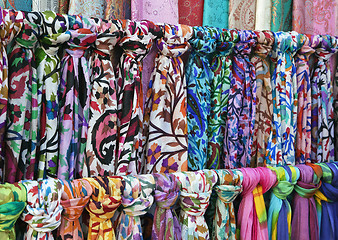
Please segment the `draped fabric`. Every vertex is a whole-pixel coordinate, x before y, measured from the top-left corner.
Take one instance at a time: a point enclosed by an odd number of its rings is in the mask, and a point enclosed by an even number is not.
[[[324,173],[320,170],[318,174],[313,170],[311,166],[306,165],[297,165],[298,169],[299,167],[300,175],[299,179],[295,187],[295,192],[293,200],[292,211],[293,211],[292,222],[291,229],[292,227],[291,239],[319,239],[318,221],[315,202],[314,197],[315,193],[321,185],[320,177]]]
[[[188,167],[187,156],[187,104],[186,81],[184,71],[184,65],[181,56],[188,50],[189,46],[187,40],[191,38],[193,32],[192,28],[185,25],[172,26],[165,23],[164,28],[164,36],[155,42],[159,51],[155,60],[155,68],[151,77],[147,94],[147,101],[145,105],[144,130],[145,147],[144,156],[145,160],[143,173],[157,172],[165,173],[179,171],[187,171]]]
[[[225,153],[225,168],[233,168],[250,165],[252,144],[256,109],[256,80],[255,68],[249,57],[251,51],[255,46],[258,38],[254,32],[245,30],[238,31],[239,41],[234,48],[232,75],[228,100],[227,113],[227,123],[225,131],[225,145],[224,149]]]
[[[181,186],[179,181],[173,174],[169,174],[161,173],[162,174],[154,173],[155,187],[154,195],[156,206],[152,231],[152,239],[157,240],[182,240],[181,229],[176,213],[173,208],[177,201],[180,195],[180,190]]]
[[[311,155],[311,97],[311,86],[310,77],[309,62],[310,56],[314,53],[314,49],[309,46],[309,40],[307,36],[305,36],[305,42],[302,48],[298,52],[295,56],[295,63],[296,69],[298,104],[297,113],[298,117],[297,117],[296,152],[296,163],[300,163],[311,162],[310,153]]]
[[[280,31],[291,31],[292,29],[292,22],[293,0],[281,0],[283,1],[277,0],[272,0],[271,24],[271,31],[275,32]]]
[[[312,95],[312,106],[311,119],[312,117],[311,126],[312,133],[311,142],[311,162],[329,162],[334,161],[334,124],[333,101],[333,87],[331,81],[331,73],[328,60],[334,53],[338,51],[338,38],[332,37],[328,35],[315,35],[311,37],[311,47],[315,49],[315,53],[316,61],[311,79]]]
[[[270,30],[271,28],[271,19],[272,5],[272,1],[270,0],[256,0],[256,8],[255,29],[258,30]]]
[[[93,0],[89,1],[83,0],[69,0],[68,13],[70,15],[80,15],[84,17],[91,17],[102,18],[104,17],[105,9],[105,1],[103,0]]]
[[[276,66],[272,76],[273,120],[272,129],[268,143],[266,157],[267,164],[274,166],[277,165],[295,164],[295,141],[297,122],[297,83],[295,63],[293,57],[302,46],[305,40],[304,35],[293,32],[275,32],[275,42],[272,54],[272,59],[275,63]]]
[[[20,216],[26,205],[26,198],[27,194],[26,189],[21,183],[15,183],[13,184],[5,183],[0,185],[0,238],[5,240],[16,239],[16,234],[14,226],[17,220]]]
[[[93,191],[91,186],[89,182],[85,179],[77,179],[72,181],[68,180],[64,180],[64,190],[61,196],[61,204],[64,210],[62,213],[59,235],[62,240],[70,239],[80,240],[85,238],[82,231],[81,225],[79,220],[85,207],[89,201]]]
[[[204,0],[179,0],[178,3],[179,18],[179,22],[180,24],[184,24],[192,26],[202,26],[203,18],[203,14]]]
[[[219,181],[219,185],[215,186],[214,188],[217,194],[216,206],[216,210],[215,214],[213,218],[213,226],[211,230],[212,234],[212,239],[219,240],[223,239],[236,240],[236,220],[233,202],[236,198],[242,191],[242,187],[243,175],[240,170],[232,169],[234,170],[216,170],[218,177]]]
[[[58,12],[60,14],[66,14],[68,13],[69,1],[70,0],[58,0],[58,4],[59,4],[57,13]]]
[[[181,184],[181,192],[179,202],[181,208],[180,215],[180,223],[182,230],[182,239],[210,239],[208,226],[204,217],[205,212],[208,207],[211,193],[213,187],[217,181],[217,173],[213,170],[199,170],[201,171],[189,172],[177,172],[173,174],[177,177]],[[200,184],[194,184],[194,182],[198,182]]]
[[[234,0],[229,0],[229,28],[233,28],[249,30],[253,30],[255,29],[256,7],[256,1],[258,0],[244,0],[240,1]]]
[[[338,161],[338,124],[338,64],[336,67],[335,77],[333,82],[334,88],[334,120],[335,118],[334,125],[335,131],[334,135],[335,147],[334,145],[335,153],[335,161]],[[338,60],[338,55],[336,57]]]
[[[115,234],[112,223],[111,219],[114,215],[116,210],[121,204],[121,194],[124,188],[122,184],[122,177],[103,177],[99,176],[92,178],[85,178],[90,184],[93,192],[90,199],[86,209],[89,213],[90,217],[89,224],[88,239],[94,240],[115,239]]]
[[[207,163],[206,167],[209,169],[222,169],[224,165],[224,156],[223,152],[224,146],[224,138],[227,114],[227,106],[229,94],[230,84],[232,76],[232,69],[231,54],[235,45],[235,42],[238,41],[238,34],[237,30],[222,30],[216,42],[216,50],[212,56],[210,63],[210,68],[213,76],[210,82],[210,114],[208,117],[208,138],[207,159]]]
[[[254,56],[250,59],[255,68],[256,74],[256,110],[255,119],[252,148],[250,167],[262,166],[266,165],[265,155],[272,124],[272,116],[273,110],[272,97],[272,93],[270,69],[270,64],[268,57],[272,49],[274,42],[274,34],[270,31],[255,31],[257,38],[257,43],[255,49]]]
[[[106,0],[105,3],[106,5],[104,14],[104,18],[108,20],[109,19],[113,20],[114,19],[130,19],[131,17],[131,0]]]
[[[203,26],[212,26],[214,27],[227,29],[228,27],[229,6],[229,0],[220,1],[204,0],[203,17]]]
[[[30,240],[41,240],[46,239],[53,240],[52,231],[56,229],[60,226],[61,222],[61,214],[63,209],[60,203],[63,190],[64,187],[63,182],[57,179],[47,179],[38,181],[34,181],[26,180],[21,183],[26,187],[27,191],[27,205],[21,216],[21,219],[28,224],[26,230],[24,234],[25,239]]]
[[[26,12],[32,11],[32,0],[3,0],[6,1],[6,8],[13,9],[21,11],[28,11]]]
[[[106,21],[95,18],[98,34],[93,52],[90,58],[89,64],[92,71],[90,79],[91,91],[90,100],[88,133],[86,147],[86,163],[84,166],[83,174],[86,176],[111,176],[115,174],[115,169],[117,142],[117,112],[116,79],[113,64],[111,60],[111,55],[115,46],[122,35],[118,21]]]
[[[89,114],[90,92],[90,67],[88,61],[84,55],[86,51],[96,40],[96,34],[89,29],[81,27],[81,21],[79,24],[80,28],[76,30],[68,30],[65,34],[70,35],[70,40],[67,42],[68,46],[61,63],[61,78],[59,88],[60,98],[59,105],[59,155],[58,178],[62,179],[74,179],[82,176],[83,166],[85,163],[85,149],[87,137]]]
[[[268,225],[269,239],[274,240],[280,239],[281,240],[289,240],[291,236],[291,219],[292,213],[291,206],[287,198],[290,196],[294,189],[294,187],[298,180],[300,175],[299,169],[295,167],[291,166],[285,166],[281,167],[270,168],[276,173],[278,182],[272,189],[269,208],[268,215]]]
[[[49,11],[58,12],[59,8],[59,0],[32,0],[32,11],[40,11],[38,12]]]
[[[116,239],[122,240],[123,239],[132,239],[139,240],[143,239],[142,233],[141,222],[141,216],[145,214],[151,207],[154,201],[153,190],[155,187],[155,178],[149,174],[141,175],[136,177],[129,175],[123,177],[123,182],[124,190],[122,194],[122,211],[118,219],[117,232]]]

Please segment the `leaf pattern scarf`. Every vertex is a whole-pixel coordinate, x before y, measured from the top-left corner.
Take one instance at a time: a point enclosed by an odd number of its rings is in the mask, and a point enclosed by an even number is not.
[[[116,210],[121,204],[121,194],[123,190],[122,179],[121,177],[102,177],[98,176],[93,178],[85,178],[91,185],[93,194],[92,194],[86,209],[89,213],[90,217],[89,226],[88,239],[94,240],[98,240],[111,239],[115,240],[115,235],[111,219],[114,215]]]
[[[276,63],[271,82],[272,82],[273,115],[272,128],[269,138],[266,156],[266,163],[273,166],[279,165],[294,164],[295,162],[295,139],[297,123],[297,84],[295,63],[293,57],[302,46],[305,40],[304,35],[293,32],[275,32],[275,42],[272,53],[272,60]]]
[[[121,240],[142,240],[143,238],[141,224],[141,216],[145,214],[151,207],[154,201],[153,191],[155,187],[155,180],[153,176],[149,174],[141,175],[136,177],[129,175],[123,177],[123,182],[124,190],[122,194],[122,211],[118,219],[117,232],[116,239]]]
[[[328,35],[315,35],[311,37],[311,47],[315,49],[315,53],[316,61],[311,79],[312,93],[312,123],[312,133],[311,162],[330,162],[334,161],[334,128],[333,97],[333,87],[331,81],[331,73],[329,63],[328,61],[333,54],[338,51],[338,38],[332,37]]]
[[[256,75],[256,110],[254,128],[251,158],[250,166],[253,167],[262,166],[260,167],[266,166],[265,155],[268,142],[269,134],[271,130],[273,106],[272,101],[272,90],[271,86],[270,63],[268,59],[268,54],[269,56],[271,51],[274,43],[274,34],[270,31],[255,31],[257,38],[257,43],[255,49],[254,55],[251,59],[251,61],[255,67]]]
[[[157,173],[153,174],[155,181],[155,190],[154,196],[156,204],[152,232],[152,239],[157,240],[182,240],[181,231],[181,227],[178,220],[176,213],[173,209],[180,195],[180,183],[176,177],[172,174],[164,173]]]
[[[213,187],[217,181],[217,173],[213,170],[200,170],[193,172],[178,172],[173,174],[177,177],[181,184],[181,192],[179,202],[181,208],[180,215],[180,222],[182,230],[182,239],[187,239],[191,240],[196,239],[210,239],[208,226],[204,217],[205,212],[208,207],[211,193]]]
[[[164,36],[155,42],[158,51],[155,61],[155,67],[150,79],[149,86],[147,93],[147,100],[145,106],[144,129],[144,138],[146,142],[144,156],[145,154],[145,168],[142,172],[146,173],[159,172],[165,173],[188,170],[187,156],[187,104],[186,81],[184,71],[184,65],[181,57],[189,48],[189,44],[187,41],[191,38],[193,31],[191,27],[184,25],[173,26],[166,23],[163,27]]]
[[[59,230],[59,235],[61,238],[63,240],[71,238],[77,240],[86,239],[84,237],[79,219],[84,209],[89,201],[92,194],[92,188],[89,182],[85,179],[78,179],[76,180],[64,180],[64,190],[61,196],[61,204],[64,210],[62,213],[61,224]]]
[[[63,209],[60,203],[63,190],[63,182],[59,180],[55,179],[46,179],[44,180],[36,181],[26,180],[21,183],[26,187],[27,191],[27,205],[21,216],[21,219],[28,224],[24,236],[26,240],[46,240],[44,239],[53,240],[54,238],[52,232],[60,226],[61,222],[61,214]]]
[[[251,50],[255,47],[258,38],[254,32],[246,30],[238,30],[239,42],[235,44],[232,66],[232,75],[228,100],[227,123],[225,134],[225,167],[228,168],[244,167],[250,164],[254,125],[255,120],[256,98],[256,77],[254,65],[250,61],[249,55],[251,54]]]
[[[26,189],[23,184],[19,183],[9,184],[10,183],[0,184],[0,238],[5,240],[16,239],[16,234],[14,226],[17,220],[20,216],[26,205],[26,199],[27,193]]]
[[[278,182],[272,189],[269,207],[268,216],[268,222],[267,222],[269,233],[269,240],[275,240],[279,239],[282,240],[289,240],[291,236],[291,217],[292,215],[291,206],[287,198],[290,196],[294,189],[294,187],[298,180],[300,175],[299,169],[297,167],[289,166],[285,166],[281,167],[275,167],[270,169],[276,173]]]
[[[106,21],[99,19],[94,19],[99,33],[96,40],[94,49],[90,59],[90,65],[92,70],[91,79],[91,84],[90,107],[88,133],[86,147],[86,163],[83,172],[84,176],[94,176],[101,175],[112,176],[115,172],[115,162],[117,143],[117,110],[116,87],[116,81],[111,55],[114,48],[121,36],[120,26],[118,21]]]

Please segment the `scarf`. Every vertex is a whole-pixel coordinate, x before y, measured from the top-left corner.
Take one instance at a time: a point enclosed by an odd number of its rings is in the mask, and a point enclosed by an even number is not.
[[[280,31],[291,31],[292,29],[292,8],[293,0],[285,0],[281,1],[277,0],[272,0],[271,19],[271,31],[275,32]]]
[[[227,29],[228,27],[229,6],[229,0],[220,1],[204,0],[203,17],[203,26],[211,26],[219,28]]]

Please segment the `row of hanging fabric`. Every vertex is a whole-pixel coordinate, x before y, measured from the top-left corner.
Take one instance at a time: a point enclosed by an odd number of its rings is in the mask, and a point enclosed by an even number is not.
[[[274,239],[284,240],[293,239],[338,239],[338,231],[336,227],[338,223],[337,211],[338,203],[338,162],[333,163],[305,164],[294,166],[245,168],[229,170],[199,170],[194,172],[156,173],[152,174],[86,178],[71,180],[46,179],[37,181],[33,180],[26,180],[13,184],[7,183],[0,185],[1,203],[0,207],[1,229],[0,233],[1,239],[52,239],[55,235],[63,239],[138,239],[165,239],[169,240],[188,239],[251,239],[255,240]],[[19,218],[23,221],[17,223],[17,236],[15,236],[14,224]],[[270,199],[264,199],[263,194],[269,191]]]

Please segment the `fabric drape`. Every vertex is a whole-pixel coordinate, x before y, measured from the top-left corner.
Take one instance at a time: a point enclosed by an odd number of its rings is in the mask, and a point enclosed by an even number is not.
[[[220,1],[204,0],[203,17],[203,26],[212,26],[214,27],[227,29],[228,27],[229,6],[229,0]]]
[[[152,231],[152,239],[157,240],[162,240],[160,239],[169,240],[182,240],[181,229],[176,213],[173,208],[177,201],[180,195],[180,189],[181,185],[177,178],[172,174],[168,174],[162,173],[162,174],[154,173],[155,187],[154,195],[156,206]]]
[[[255,68],[249,57],[253,48],[255,47],[258,38],[254,32],[245,30],[238,30],[239,42],[235,44],[232,65],[232,75],[228,100],[227,122],[225,130],[225,145],[224,149],[225,153],[225,168],[233,168],[250,165],[252,144],[256,109],[256,77]]]
[[[164,36],[155,42],[158,51],[155,61],[155,67],[150,80],[147,95],[147,100],[145,104],[144,130],[143,137],[146,141],[144,154],[145,161],[144,165],[145,169],[141,172],[149,173],[154,172],[160,172],[165,173],[179,171],[188,171],[187,152],[187,103],[186,80],[184,72],[184,65],[181,57],[189,48],[189,43],[186,41],[191,38],[193,32],[192,28],[185,25],[180,25],[174,26],[166,24],[163,26],[164,32]]]
[[[35,181],[27,180],[21,182],[26,187],[27,191],[27,205],[21,216],[21,219],[28,224],[26,230],[24,234],[25,239],[30,240],[42,240],[46,239],[53,240],[54,238],[52,232],[60,226],[61,222],[61,214],[63,209],[60,203],[63,190],[63,182],[57,179],[47,179],[39,181]]]
[[[40,11],[38,12],[49,11],[58,12],[59,8],[59,0],[32,0],[32,11]]]
[[[131,19],[131,0],[106,0],[106,4],[104,18],[108,20],[109,19],[113,20],[114,19]]]
[[[271,31],[275,32],[280,31],[291,31],[292,29],[292,18],[293,4],[293,0],[282,0],[284,1],[276,0],[272,0],[271,24]]]
[[[272,5],[272,1],[270,0],[256,0],[256,6],[255,29],[258,30],[270,30],[271,28],[271,19]]]
[[[271,76],[270,71],[270,63],[268,57],[270,55],[274,41],[274,34],[270,31],[255,31],[257,38],[257,42],[254,53],[255,54],[251,59],[251,61],[255,67],[256,75],[256,110],[255,119],[252,148],[250,167],[262,166],[261,167],[266,165],[266,161],[265,158],[269,135],[271,130],[273,109],[272,98]]]
[[[253,30],[255,29],[256,7],[256,1],[258,0],[244,0],[240,1],[234,0],[229,0],[229,28],[235,28],[240,29]]]
[[[103,0],[94,0],[90,1],[82,0],[69,0],[68,10],[68,14],[71,15],[80,15],[84,17],[91,17],[102,18],[104,17],[105,9],[105,1]]]
[[[70,0],[58,0],[58,4],[59,4],[57,13],[58,12],[60,14],[66,14],[68,13],[69,1]]]
[[[102,177],[98,176],[93,178],[85,178],[90,184],[92,188],[92,194],[86,209],[89,213],[90,217],[89,224],[88,239],[94,240],[115,239],[115,234],[112,223],[111,219],[114,215],[116,210],[121,204],[121,194],[123,190],[122,179],[121,177]]]
[[[13,9],[20,11],[25,11],[27,12],[32,11],[32,0],[3,0],[6,1],[6,8]]]
[[[61,222],[59,233],[60,238],[63,240],[67,239],[71,236],[72,239],[77,240],[81,240],[86,238],[84,237],[79,219],[81,216],[84,209],[89,201],[93,191],[91,186],[89,182],[85,179],[77,179],[72,181],[68,180],[63,181],[64,186],[64,190],[61,196],[61,204],[64,210],[62,213]]]
[[[294,187],[298,180],[300,175],[299,169],[297,167],[289,166],[285,166],[281,167],[277,167],[270,169],[276,173],[278,182],[272,189],[269,208],[268,215],[268,223],[269,240],[276,240],[278,239],[282,240],[289,240],[291,236],[291,219],[292,213],[291,206],[288,199],[287,199],[293,191]]]
[[[179,0],[178,3],[179,19],[179,23],[191,26],[202,26],[203,18],[203,14],[204,0]]]
[[[12,240],[16,239],[16,234],[14,226],[17,220],[26,206],[26,199],[27,193],[26,189],[23,184],[19,183],[10,184],[8,183],[0,184],[0,238],[6,240]]]

